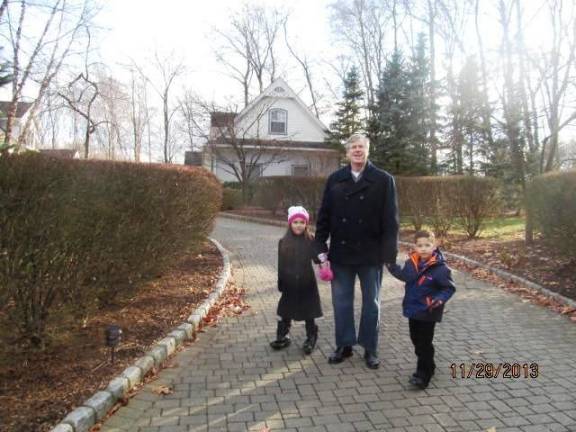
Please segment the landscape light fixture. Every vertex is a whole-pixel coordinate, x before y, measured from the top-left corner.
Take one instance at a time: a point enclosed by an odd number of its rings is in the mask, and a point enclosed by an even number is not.
[[[122,334],[122,329],[117,325],[108,325],[105,330],[106,346],[110,348],[111,354],[111,362],[114,363],[115,359],[115,349],[119,344],[121,340]]]

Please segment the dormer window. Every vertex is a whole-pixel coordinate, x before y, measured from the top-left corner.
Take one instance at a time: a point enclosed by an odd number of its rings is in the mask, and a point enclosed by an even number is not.
[[[287,135],[287,111],[283,109],[271,109],[269,112],[269,135]]]

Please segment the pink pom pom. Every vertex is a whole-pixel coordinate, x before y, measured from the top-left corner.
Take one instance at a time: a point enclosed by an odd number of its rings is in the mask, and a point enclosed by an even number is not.
[[[320,268],[319,275],[321,280],[324,281],[331,281],[333,278],[333,273],[329,265],[329,263],[326,264]]]

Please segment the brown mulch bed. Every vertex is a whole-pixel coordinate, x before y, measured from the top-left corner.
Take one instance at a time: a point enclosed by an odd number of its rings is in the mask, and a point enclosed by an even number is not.
[[[148,350],[151,344],[182,323],[192,311],[212,290],[222,269],[222,258],[216,247],[207,240],[197,255],[184,257],[157,279],[146,282],[140,291],[131,298],[123,299],[108,308],[90,316],[85,328],[73,327],[64,332],[60,331],[43,354],[9,350],[14,344],[7,335],[0,342],[0,431],[21,432],[41,432],[49,430],[72,409],[100,389],[105,388],[108,382]],[[115,364],[111,365],[109,352],[104,345],[104,328],[110,324],[118,324],[123,330],[123,340],[117,351]]]

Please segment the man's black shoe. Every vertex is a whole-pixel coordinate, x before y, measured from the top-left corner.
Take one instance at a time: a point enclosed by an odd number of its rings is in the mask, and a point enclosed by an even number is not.
[[[371,369],[378,369],[380,364],[380,362],[378,357],[375,352],[366,351],[364,356],[366,363],[367,367]]]
[[[331,354],[328,360],[329,364],[334,364],[341,363],[344,359],[352,356],[353,354],[352,347],[350,346],[346,346],[342,347],[339,347],[335,350],[333,354]]]

